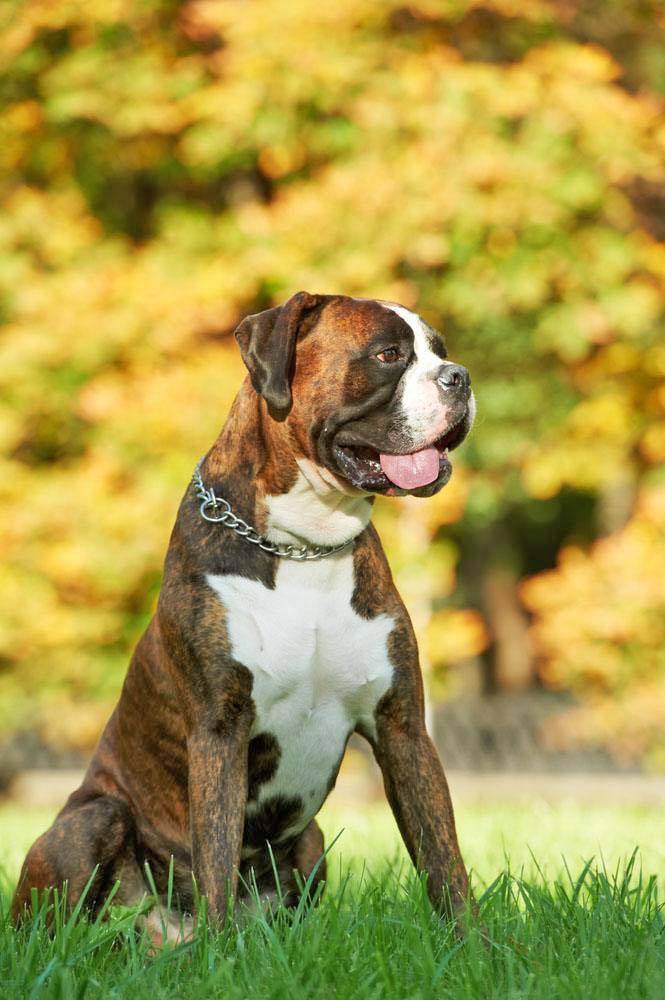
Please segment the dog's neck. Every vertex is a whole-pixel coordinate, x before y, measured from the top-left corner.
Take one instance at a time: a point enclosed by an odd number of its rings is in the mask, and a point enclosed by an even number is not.
[[[334,477],[325,469],[308,459],[296,458],[296,463],[298,471],[295,482],[289,491],[281,494],[266,494],[265,499],[267,510],[267,535],[272,540],[280,542],[304,541],[309,544],[332,546],[341,544],[357,536],[367,526],[372,512],[371,499],[363,494],[352,496],[340,491],[334,483]]]
[[[277,422],[271,419],[262,400],[246,381],[236,398],[225,425],[202,466],[203,481],[230,502],[233,510],[272,542],[332,546],[341,544],[361,534],[371,518],[373,498],[344,484],[337,476],[311,459],[299,454],[287,421]]]

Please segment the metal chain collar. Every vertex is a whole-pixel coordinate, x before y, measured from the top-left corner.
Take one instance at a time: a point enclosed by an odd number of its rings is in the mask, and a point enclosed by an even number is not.
[[[201,500],[200,513],[203,519],[211,523],[220,523],[229,528],[249,542],[256,545],[262,550],[279,557],[301,561],[318,560],[334,554],[346,548],[354,539],[350,539],[336,546],[315,546],[272,543],[266,536],[260,534],[250,525],[233,513],[231,506],[227,500],[217,496],[212,488],[207,489],[203,482],[200,470],[203,458],[197,464],[192,479],[197,496]]]

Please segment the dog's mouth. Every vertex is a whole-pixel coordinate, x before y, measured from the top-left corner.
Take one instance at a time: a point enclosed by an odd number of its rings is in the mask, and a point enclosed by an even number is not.
[[[383,452],[365,444],[356,444],[343,438],[333,444],[333,455],[341,473],[354,486],[368,492],[385,494],[391,496],[412,493],[419,496],[428,496],[440,489],[450,478],[452,468],[449,458],[449,452],[459,445],[468,431],[466,415],[439,438],[427,446],[411,453]]]

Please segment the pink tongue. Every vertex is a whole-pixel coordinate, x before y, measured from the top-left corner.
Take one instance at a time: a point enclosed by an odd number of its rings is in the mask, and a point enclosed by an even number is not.
[[[403,455],[380,454],[380,461],[381,467],[386,476],[397,486],[403,489],[410,490],[427,485],[437,479],[439,472],[439,453],[435,447],[429,447],[415,453]]]

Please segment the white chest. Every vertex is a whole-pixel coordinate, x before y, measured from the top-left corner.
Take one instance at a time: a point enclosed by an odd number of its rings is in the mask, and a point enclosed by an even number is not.
[[[370,620],[361,618],[350,605],[354,585],[352,553],[343,553],[318,562],[300,563],[285,560],[279,564],[274,591],[241,576],[208,576],[208,582],[223,602],[233,658],[251,671],[256,715],[252,736],[267,732],[277,739],[280,750],[279,763],[273,778],[261,787],[257,804],[272,795],[305,796],[305,811],[311,816],[319,809],[351,731],[360,723],[366,731],[373,732],[375,705],[390,686],[393,675],[386,644],[395,621],[386,614]]]

